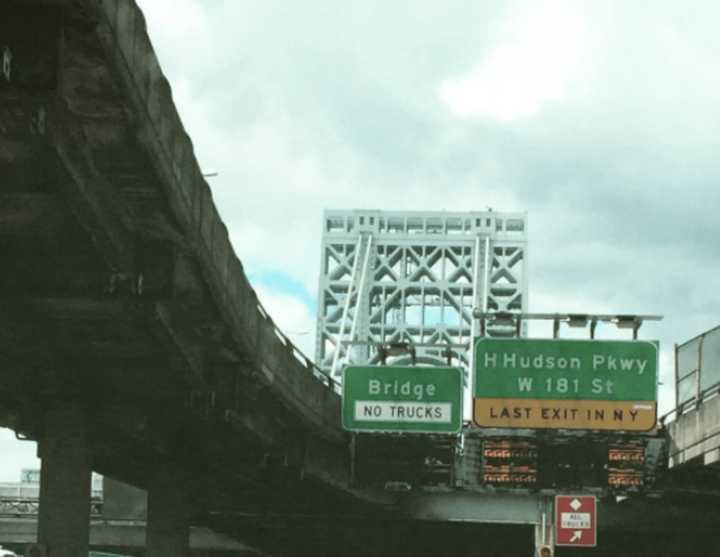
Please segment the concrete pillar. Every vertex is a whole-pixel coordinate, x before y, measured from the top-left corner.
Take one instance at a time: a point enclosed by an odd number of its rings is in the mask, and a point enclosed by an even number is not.
[[[38,543],[46,545],[48,557],[87,557],[89,542],[89,522],[91,487],[91,472],[90,453],[87,445],[84,415],[78,407],[69,404],[56,406],[48,411],[45,416],[44,433],[39,442],[39,455],[41,460],[40,492],[38,522]]]
[[[175,473],[160,474],[149,484],[147,510],[146,543],[146,557],[185,557],[189,555],[189,540],[190,522],[189,501],[187,493],[187,484]]]

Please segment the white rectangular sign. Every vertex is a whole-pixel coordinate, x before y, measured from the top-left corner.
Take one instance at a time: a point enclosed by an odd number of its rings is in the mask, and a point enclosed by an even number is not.
[[[355,401],[354,414],[355,420],[376,422],[383,421],[423,423],[451,423],[451,403],[434,403],[403,401],[367,401],[359,400]]]
[[[565,529],[591,529],[591,514],[584,512],[561,512],[561,527]]]

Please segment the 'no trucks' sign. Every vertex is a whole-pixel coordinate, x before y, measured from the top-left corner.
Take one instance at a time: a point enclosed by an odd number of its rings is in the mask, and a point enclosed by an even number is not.
[[[430,368],[391,366],[349,366],[344,371],[343,381],[342,414],[343,428],[353,431],[375,432],[380,431],[393,432],[458,433],[462,426],[462,373],[460,369],[451,367],[436,367]]]

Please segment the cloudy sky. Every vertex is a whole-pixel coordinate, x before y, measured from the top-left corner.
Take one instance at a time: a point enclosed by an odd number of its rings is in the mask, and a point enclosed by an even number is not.
[[[430,1],[140,0],[152,40],[202,169],[220,173],[209,181],[236,250],[271,315],[311,356],[323,208],[348,208],[528,211],[530,310],[663,314],[664,322],[643,327],[642,336],[661,340],[661,412],[673,406],[671,346],[720,323],[720,164],[720,33],[720,2],[639,1]],[[18,462],[31,463],[34,449],[24,444],[25,455],[0,469],[0,478],[15,479]],[[0,436],[0,449],[16,444]]]

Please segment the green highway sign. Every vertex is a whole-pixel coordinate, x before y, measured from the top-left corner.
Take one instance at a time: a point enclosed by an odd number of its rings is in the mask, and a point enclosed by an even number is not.
[[[656,401],[657,388],[658,350],[655,343],[644,341],[624,341],[553,339],[510,339],[482,338],[477,341],[475,349],[475,376],[474,397],[479,398],[503,398],[617,400]]]
[[[658,362],[657,342],[641,341],[552,339],[513,339],[481,338],[475,343],[474,366],[474,422],[482,427],[523,427],[628,430],[645,431],[655,427],[656,413]]]
[[[351,431],[368,432],[459,433],[462,427],[462,411],[463,389],[462,370],[452,367],[435,367],[371,366],[348,366],[343,372],[342,423],[344,428]]]

